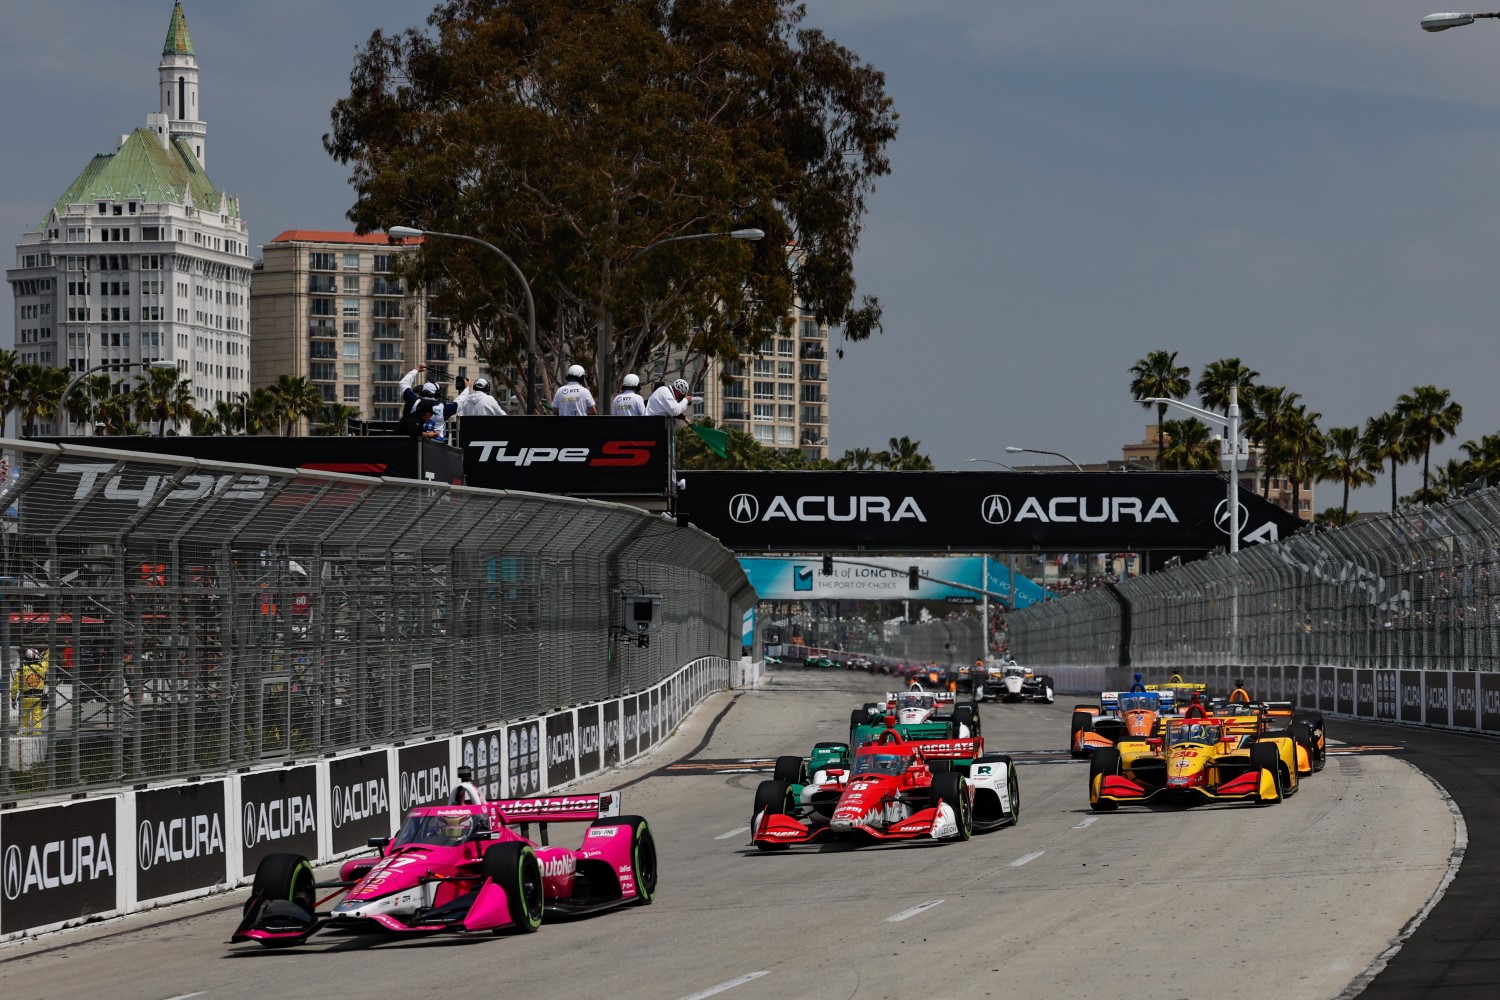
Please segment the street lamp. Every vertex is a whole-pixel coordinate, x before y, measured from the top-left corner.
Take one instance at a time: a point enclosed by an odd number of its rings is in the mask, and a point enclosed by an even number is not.
[[[966,459],[967,462],[983,462],[996,465],[1002,468],[1009,470],[1013,472],[1017,471],[1011,466],[993,459],[971,457]]]
[[[1225,430],[1221,460],[1229,472],[1226,493],[1226,513],[1229,520],[1229,553],[1236,553],[1239,549],[1241,519],[1237,493],[1240,453],[1240,411],[1237,386],[1231,386],[1227,418],[1219,413],[1194,406],[1169,397],[1145,397],[1136,401],[1145,404],[1163,404],[1176,407],[1192,414],[1199,419],[1214,423]]]
[[[1082,472],[1085,471],[1080,464],[1069,456],[1060,452],[1042,449],[1029,448],[1014,446],[1006,446],[1005,451],[1012,454],[1021,453],[1030,453],[1047,455],[1061,458],[1074,466],[1075,470]]]
[[[1425,31],[1436,32],[1471,24],[1478,18],[1500,18],[1500,11],[1492,13],[1436,13],[1428,15],[1422,19],[1421,26]]]
[[[388,237],[407,238],[428,236],[456,240],[476,244],[493,252],[505,262],[519,279],[525,292],[527,313],[526,411],[528,415],[536,415],[535,385],[537,352],[535,308],[532,290],[526,276],[512,258],[494,245],[486,241],[472,236],[421,229],[407,226],[392,226],[386,230]]]
[[[74,377],[64,389],[58,400],[56,408],[59,417],[66,418],[66,401],[77,386],[91,375],[113,368],[125,368],[142,367],[158,369],[177,369],[175,362],[163,360],[148,361],[111,361],[102,363],[87,369]],[[90,421],[90,434],[92,434],[92,421]]]

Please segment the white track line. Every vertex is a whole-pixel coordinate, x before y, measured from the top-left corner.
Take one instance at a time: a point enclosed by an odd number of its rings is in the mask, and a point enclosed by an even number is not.
[[[1088,816],[1082,820],[1079,824],[1075,825],[1072,829],[1079,830],[1085,829],[1097,821],[1098,817],[1096,816]]]
[[[1042,856],[1046,852],[1042,851],[1037,851],[1025,855],[1009,863],[1008,867],[1020,867]]]
[[[191,1000],[191,998],[198,997],[204,995],[204,991],[197,991],[191,993],[183,994],[168,998],[166,1000]]]
[[[750,827],[746,826],[741,826],[715,837],[716,840],[726,840],[749,831]]]
[[[768,970],[754,972],[722,983],[680,999],[682,1000],[700,1000],[715,995],[769,974]]]
[[[924,902],[887,918],[884,922],[901,922],[937,906],[944,902],[941,898]]]

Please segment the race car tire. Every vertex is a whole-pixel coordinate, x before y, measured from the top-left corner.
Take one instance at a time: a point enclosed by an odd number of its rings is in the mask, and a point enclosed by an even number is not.
[[[657,853],[653,835],[647,822],[643,817],[626,815],[618,818],[619,825],[629,825],[632,830],[631,855],[637,893],[636,904],[644,906],[653,903],[659,872]]]
[[[968,841],[972,835],[973,820],[967,786],[963,775],[952,772],[934,773],[931,789],[932,803],[935,807],[940,802],[947,803],[954,813],[958,826],[957,840]]]
[[[1267,805],[1283,801],[1287,793],[1287,786],[1284,777],[1285,769],[1275,742],[1257,742],[1250,747],[1250,762],[1252,770],[1269,770],[1276,776],[1278,798],[1271,800],[1260,800],[1260,804]]]
[[[1120,751],[1116,748],[1101,748],[1094,751],[1090,758],[1089,786],[1091,798],[1096,777],[1100,775],[1120,775],[1122,768],[1122,759]],[[1118,802],[1102,801],[1091,802],[1091,808],[1095,811],[1103,812],[1114,811],[1118,808]]]
[[[980,732],[980,723],[978,714],[972,705],[958,705],[954,708],[952,717],[955,736],[960,725],[967,725],[971,737],[978,736]]]
[[[1316,754],[1316,743],[1310,726],[1303,722],[1293,722],[1290,727],[1289,735],[1297,746],[1305,750],[1310,764],[1313,770],[1317,771]]]
[[[1079,734],[1092,728],[1093,713],[1075,710],[1072,715],[1070,726],[1070,755],[1076,758],[1088,757],[1090,752],[1086,749],[1078,749],[1079,743]]]
[[[485,851],[480,864],[480,874],[504,890],[512,923],[508,926],[494,929],[494,933],[534,933],[541,925],[545,904],[542,870],[531,844],[515,842],[503,842],[490,845]]]
[[[774,780],[781,781],[791,784],[807,784],[806,763],[803,758],[792,755],[785,755],[777,758],[773,774]]]
[[[790,786],[784,781],[771,780],[763,781],[757,786],[752,814],[752,832],[757,819],[763,811],[769,810],[778,814],[790,814],[792,810]],[[762,851],[777,851],[786,849],[787,845],[756,840],[754,845]]]
[[[314,876],[311,864],[304,856],[291,853],[277,853],[265,856],[258,863],[252,885],[251,894],[244,907],[244,915],[248,916],[253,908],[275,900],[287,900],[301,907],[311,919],[315,908]]]
[[[1046,704],[1053,704],[1055,701],[1055,689],[1053,681],[1050,676],[1042,676],[1040,685],[1041,689],[1036,700]]]
[[[870,715],[867,709],[858,709],[851,710],[850,721],[851,728],[870,724]]]

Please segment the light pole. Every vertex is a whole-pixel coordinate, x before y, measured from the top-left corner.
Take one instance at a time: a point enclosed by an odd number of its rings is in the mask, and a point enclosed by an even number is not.
[[[104,362],[85,370],[74,377],[64,389],[57,402],[57,413],[60,418],[66,418],[66,402],[74,389],[91,375],[113,368],[128,368],[140,367],[175,370],[177,366],[174,362],[161,360],[147,362],[139,361],[116,361]],[[93,428],[91,419],[89,429],[91,437]]]
[[[625,261],[632,264],[654,249],[670,244],[723,238],[753,242],[759,241],[765,237],[764,230],[757,228],[744,228],[735,230],[683,235],[663,238],[645,245],[628,256]],[[613,385],[610,353],[612,349],[613,325],[612,313],[606,312],[601,319],[601,332],[598,361],[600,386],[605,392]]]
[[[1241,521],[1238,497],[1238,484],[1240,453],[1240,411],[1237,385],[1231,385],[1227,418],[1217,413],[1187,404],[1169,397],[1147,397],[1138,401],[1144,403],[1165,404],[1182,409],[1201,419],[1210,421],[1224,428],[1226,433],[1222,458],[1227,463],[1226,514],[1229,521],[1229,553],[1234,556],[1239,550]],[[1231,621],[1229,640],[1229,666],[1237,666],[1238,600],[1238,586],[1237,567],[1231,567],[1230,577],[1232,590]]]
[[[510,256],[491,243],[473,236],[428,230],[405,226],[391,226],[386,231],[388,236],[396,238],[407,238],[429,236],[471,243],[484,247],[499,256],[510,268],[520,281],[525,293],[527,311],[526,411],[528,415],[536,415],[536,391],[535,387],[537,352],[535,306],[532,290],[524,273]]]
[[[1078,462],[1065,454],[1055,451],[1015,446],[1006,446],[1005,451],[1012,454],[1023,453],[1032,453],[1059,457],[1073,465],[1076,471],[1085,471]]]
[[[971,457],[965,460],[971,463],[978,462],[982,462],[995,465],[1013,472],[1018,471],[1009,465],[995,460],[984,458]]]
[[[1431,32],[1437,32],[1474,23],[1474,19],[1487,18],[1500,18],[1500,11],[1491,13],[1436,13],[1428,15],[1421,20],[1421,27],[1425,30]]]

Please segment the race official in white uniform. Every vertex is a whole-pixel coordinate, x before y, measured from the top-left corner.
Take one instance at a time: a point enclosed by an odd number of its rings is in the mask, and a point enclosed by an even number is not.
[[[560,386],[554,394],[553,405],[556,414],[562,416],[597,415],[596,403],[590,391],[580,383],[585,374],[582,366],[574,364],[568,369],[567,382]]]
[[[461,392],[455,400],[458,416],[462,418],[468,416],[506,416],[506,412],[490,393],[490,382],[485,378],[479,378]]]
[[[634,374],[627,374],[622,381],[623,390],[613,398],[610,409],[611,415],[622,416],[640,416],[647,415],[646,403],[638,392],[639,378]]]
[[[685,379],[677,379],[669,385],[660,386],[651,396],[646,407],[647,414],[671,417],[682,417],[694,398],[689,394],[689,385]]]

